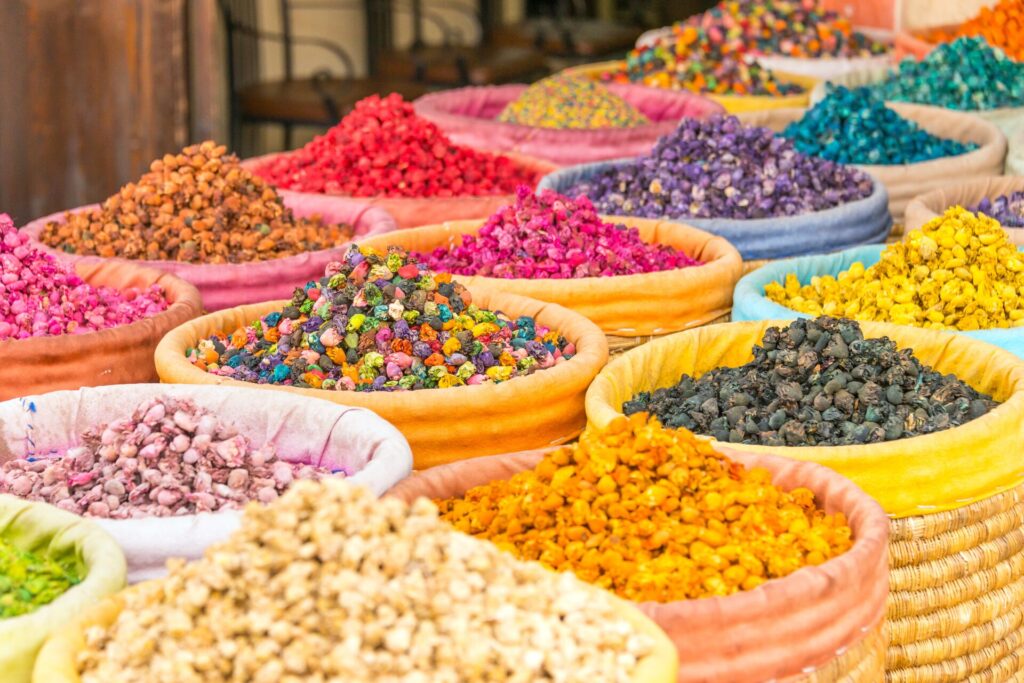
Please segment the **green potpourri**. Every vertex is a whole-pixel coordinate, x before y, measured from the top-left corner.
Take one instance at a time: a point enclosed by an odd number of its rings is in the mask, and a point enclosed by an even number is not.
[[[15,617],[30,613],[54,600],[80,581],[73,557],[60,561],[20,549],[8,540],[0,536],[0,619]]]

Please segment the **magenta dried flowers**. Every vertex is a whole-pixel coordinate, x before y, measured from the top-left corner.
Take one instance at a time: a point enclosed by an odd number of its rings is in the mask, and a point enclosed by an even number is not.
[[[459,275],[473,275],[509,279],[518,278],[567,279],[642,274],[700,265],[699,261],[668,245],[647,243],[641,239],[638,229],[602,220],[589,199],[583,195],[573,199],[550,190],[542,191],[534,195],[529,188],[521,185],[518,189],[515,204],[503,207],[490,217],[476,235],[463,235],[461,244],[437,248],[430,253],[413,255],[431,269]]]
[[[0,340],[85,333],[127,324],[155,315],[169,307],[161,287],[154,285],[145,290],[131,289],[122,291],[109,287],[94,287],[77,276],[71,267],[60,263],[52,256],[29,244],[29,236],[16,230],[8,214],[0,214]]]

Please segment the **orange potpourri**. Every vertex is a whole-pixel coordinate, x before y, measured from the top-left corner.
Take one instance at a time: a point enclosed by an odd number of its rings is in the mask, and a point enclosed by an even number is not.
[[[630,600],[664,602],[732,594],[787,575],[804,566],[820,564],[852,548],[851,531],[842,513],[828,514],[816,507],[813,492],[803,487],[784,492],[772,484],[770,473],[762,468],[748,469],[713,450],[709,443],[684,430],[668,430],[642,412],[613,421],[604,432],[588,429],[577,443],[550,452],[534,469],[469,490],[463,498],[437,501],[443,518],[465,533],[485,538],[522,559],[537,560],[555,571],[567,571]]]
[[[263,179],[240,167],[238,158],[210,140],[151,162],[149,171],[136,182],[127,184],[96,209],[65,214],[65,222],[48,222],[41,235],[42,243],[73,254],[210,264],[241,263],[266,260],[326,249],[347,243],[353,235],[352,226],[325,223],[317,216],[298,218],[284,204],[278,192]]]
[[[978,15],[953,29],[937,29],[921,32],[923,38],[931,43],[949,42],[959,37],[981,36],[992,46],[1000,48],[1009,58],[1024,62],[1024,0],[1003,0],[992,7],[983,7]]]

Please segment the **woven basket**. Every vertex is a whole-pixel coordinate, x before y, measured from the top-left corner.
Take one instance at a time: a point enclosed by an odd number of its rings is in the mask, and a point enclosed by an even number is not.
[[[832,662],[827,670],[818,670],[803,680],[814,683],[880,681],[884,670],[887,683],[941,683],[959,681],[994,683],[1024,681],[1024,485],[954,511],[890,520],[890,595],[885,640],[880,629],[866,637],[863,642]],[[628,348],[614,348],[609,337],[611,353],[621,353]]]
[[[660,338],[666,335],[620,336],[606,334],[610,355],[619,354],[646,343]],[[710,325],[731,321],[731,313],[727,313],[719,317],[708,321],[699,326]]]
[[[890,592],[887,629],[890,641],[886,659],[886,680],[890,683],[934,683],[966,680],[992,683],[1019,679],[1024,657],[1024,485],[961,508],[941,513],[892,520],[890,526]]]
[[[757,259],[753,260],[743,260],[743,274],[745,275],[771,262],[774,259]]]
[[[824,666],[798,679],[802,683],[875,683],[883,679],[885,667],[886,637],[885,623],[882,623],[867,633],[861,641],[841,654]]]

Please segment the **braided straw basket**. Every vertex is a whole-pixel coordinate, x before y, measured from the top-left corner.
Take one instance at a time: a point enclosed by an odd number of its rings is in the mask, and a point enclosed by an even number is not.
[[[889,644],[886,680],[892,683],[935,683],[949,681],[973,681],[991,683],[1020,680],[1024,661],[1024,485],[960,508],[935,514],[890,520],[890,597],[888,614]]]
[[[787,680],[782,683],[799,682],[801,683],[875,683],[883,679],[885,671],[885,660],[887,631],[884,622],[871,630],[855,645],[843,652],[823,666],[805,675]]]
[[[619,336],[612,334],[606,334],[609,347],[609,354],[613,356],[624,352],[665,336],[674,332],[670,332],[665,334],[638,336]],[[703,323],[699,326],[716,324],[731,321],[731,313],[727,313],[723,315]],[[743,262],[745,267],[748,262]]]

